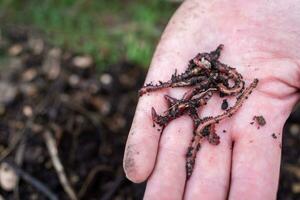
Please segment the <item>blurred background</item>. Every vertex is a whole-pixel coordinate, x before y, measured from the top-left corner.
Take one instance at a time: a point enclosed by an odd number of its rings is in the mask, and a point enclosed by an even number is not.
[[[122,166],[123,150],[137,101],[137,91],[142,85],[156,45],[163,30],[171,16],[179,5],[181,1],[171,0],[154,0],[150,1],[130,0],[117,1],[69,0],[0,0],[0,200],[5,199],[73,199],[142,199],[145,184],[133,184],[124,177]],[[300,199],[300,109],[298,105],[284,127],[283,156],[278,199]]]

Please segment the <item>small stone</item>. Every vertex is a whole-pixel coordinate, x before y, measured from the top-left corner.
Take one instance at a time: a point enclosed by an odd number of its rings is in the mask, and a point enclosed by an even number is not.
[[[37,70],[33,68],[26,70],[22,75],[22,79],[25,81],[29,82],[33,80],[37,75]]]
[[[292,184],[292,190],[293,192],[298,194],[299,192],[300,194],[300,183],[296,183]]]
[[[298,124],[291,124],[289,129],[291,134],[294,136],[296,136],[300,134],[300,125]]]
[[[23,49],[22,45],[18,44],[14,44],[16,45],[12,45],[9,49],[8,51],[9,55],[13,56],[17,56],[21,53]]]
[[[1,82],[0,83],[0,103],[5,104],[6,104],[10,103],[14,101],[16,97],[18,92],[15,86],[14,86],[9,83],[3,81]]]
[[[3,190],[8,191],[13,191],[16,186],[18,181],[18,177],[14,170],[6,163],[2,163],[0,166],[0,185]]]
[[[93,61],[91,57],[89,56],[77,56],[73,58],[73,62],[74,66],[79,68],[84,69],[91,67],[91,66],[93,63]]]
[[[71,86],[73,86],[73,87],[78,85],[80,81],[80,79],[78,75],[74,74],[73,74],[69,77],[68,81]]]
[[[113,79],[111,75],[106,73],[105,73],[101,75],[100,78],[99,77],[101,83],[105,85],[110,85],[112,83]]]
[[[30,106],[24,106],[23,109],[23,114],[27,117],[32,117],[33,113],[32,107]]]

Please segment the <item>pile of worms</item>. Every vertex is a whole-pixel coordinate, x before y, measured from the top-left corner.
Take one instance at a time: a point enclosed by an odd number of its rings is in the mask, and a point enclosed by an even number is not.
[[[258,83],[258,79],[254,79],[248,87],[245,87],[245,83],[241,74],[234,68],[222,63],[218,60],[224,45],[221,44],[213,51],[209,53],[198,53],[194,58],[190,60],[187,68],[185,72],[178,75],[176,69],[170,80],[164,82],[160,81],[156,84],[151,83],[144,86],[140,89],[139,94],[141,96],[147,93],[152,92],[166,88],[187,87],[189,88],[180,100],[167,95],[164,96],[169,108],[161,115],[157,114],[154,108],[152,108],[152,118],[154,123],[160,126],[163,131],[169,122],[183,115],[187,115],[191,117],[193,121],[193,137],[187,150],[186,157],[186,171],[187,179],[189,179],[193,171],[195,163],[196,155],[203,141],[207,139],[210,144],[217,145],[220,143],[220,137],[216,134],[215,127],[218,122],[235,114],[257,85]],[[205,106],[215,93],[219,94],[220,97],[231,96],[237,97],[233,106],[224,109],[224,112],[216,116],[212,116],[200,118],[198,111],[199,108]]]

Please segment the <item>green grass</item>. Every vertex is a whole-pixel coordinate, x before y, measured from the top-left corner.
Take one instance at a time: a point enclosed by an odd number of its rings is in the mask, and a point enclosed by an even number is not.
[[[45,33],[49,42],[54,45],[79,53],[92,55],[100,66],[103,66],[123,60],[134,62],[142,66],[148,66],[156,44],[165,25],[178,5],[162,0],[141,1],[141,0],[77,0],[29,0],[25,1],[15,0],[0,0],[0,25],[15,24],[29,25]]]

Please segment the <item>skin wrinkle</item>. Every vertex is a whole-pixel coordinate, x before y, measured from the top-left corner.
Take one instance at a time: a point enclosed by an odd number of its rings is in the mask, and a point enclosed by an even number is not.
[[[263,54],[265,58],[260,57],[260,53],[254,53],[254,57],[252,52],[252,56],[246,55],[247,59],[242,64],[247,66],[247,60],[251,60],[248,65],[255,66],[259,66],[262,68],[258,71],[252,73],[252,67],[244,67],[243,74],[250,74],[251,77],[256,77],[260,79],[260,85],[258,89],[259,91],[263,92],[267,95],[281,99],[285,99],[295,94],[295,92],[299,92],[298,88],[300,87],[300,66],[295,61],[285,57],[281,58],[281,57],[277,58],[273,53]],[[288,73],[290,72],[285,70],[287,66],[293,69],[295,69],[291,71],[297,72],[295,73]],[[296,80],[299,79],[299,81]]]
[[[287,93],[276,94],[278,93],[266,90],[265,89],[264,91],[262,86],[258,91],[259,91],[269,96],[274,97],[278,99],[284,100],[285,99],[290,98],[290,97],[295,95],[296,92],[297,94],[297,87],[293,85],[290,85],[288,81],[285,80],[280,78],[281,77],[266,77],[268,78],[261,79],[261,84],[271,84],[273,83],[279,85],[279,84],[283,86],[288,86],[290,90],[289,89]]]
[[[159,142],[159,146],[160,150],[158,154],[158,159],[156,160],[156,164],[155,169],[152,173],[151,177],[148,181],[147,188],[144,199],[182,199],[183,186],[185,182],[185,169],[184,165],[178,164],[184,161],[184,156],[186,152],[185,146],[188,145],[189,140],[192,135],[190,131],[192,126],[192,122],[189,118],[184,116],[184,117],[176,119],[176,121],[171,122],[166,128],[164,133],[161,138]],[[157,180],[162,172],[165,178],[162,180]],[[150,187],[152,184],[160,186],[157,188]],[[178,144],[178,139],[182,139],[182,145]],[[161,192],[161,188],[165,191],[173,191],[171,192]],[[174,178],[174,175],[178,177],[180,178]],[[175,149],[174,145],[178,145]],[[174,184],[176,180],[177,184]]]

